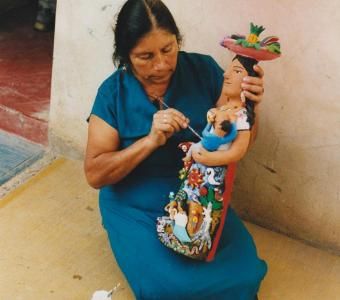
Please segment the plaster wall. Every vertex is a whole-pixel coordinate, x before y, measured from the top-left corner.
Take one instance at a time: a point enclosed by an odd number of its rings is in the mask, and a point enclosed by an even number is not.
[[[233,56],[217,44],[224,35],[235,32],[248,33],[250,21],[264,26],[268,29],[260,36],[279,35],[284,56],[277,61],[260,63],[265,70],[265,96],[260,108],[260,126],[257,141],[247,156],[239,165],[233,198],[233,205],[244,218],[267,227],[340,253],[340,100],[339,80],[340,76],[340,56],[336,54],[340,46],[340,5],[338,0],[323,1],[319,0],[283,1],[260,0],[256,1],[237,0],[165,0],[184,35],[184,50],[210,54],[224,67]],[[94,1],[58,0],[50,123],[50,140],[53,147],[65,155],[81,157],[86,141],[87,126],[85,120],[89,113],[96,90],[101,81],[113,71],[111,60],[113,36],[111,30],[112,18],[124,1],[100,0]]]

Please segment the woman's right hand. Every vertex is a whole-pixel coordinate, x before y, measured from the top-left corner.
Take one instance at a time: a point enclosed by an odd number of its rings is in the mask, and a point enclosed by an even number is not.
[[[174,133],[179,131],[188,127],[189,119],[185,117],[182,113],[175,109],[171,108],[170,109],[160,110],[153,115],[153,121],[151,129],[147,137],[152,141],[152,143],[157,146],[163,146],[166,142]]]
[[[254,65],[253,70],[257,73],[258,77],[250,76],[246,76],[243,80],[242,87],[245,97],[252,101],[256,104],[260,103],[262,100],[264,92],[264,70],[258,65]]]

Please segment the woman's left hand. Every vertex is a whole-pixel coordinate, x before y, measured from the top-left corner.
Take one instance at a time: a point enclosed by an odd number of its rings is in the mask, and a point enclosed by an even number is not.
[[[254,69],[256,73],[257,73],[259,77],[248,76],[243,79],[242,88],[244,91],[245,96],[250,100],[254,101],[256,103],[261,103],[264,92],[264,81],[263,76],[264,78],[264,72],[262,68],[258,65],[254,65]]]

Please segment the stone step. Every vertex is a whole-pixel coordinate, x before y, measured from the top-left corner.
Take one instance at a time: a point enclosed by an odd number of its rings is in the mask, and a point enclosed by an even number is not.
[[[1,130],[0,131],[0,185],[1,185],[20,172],[44,155],[44,149],[41,145],[33,143],[18,136],[13,135]]]

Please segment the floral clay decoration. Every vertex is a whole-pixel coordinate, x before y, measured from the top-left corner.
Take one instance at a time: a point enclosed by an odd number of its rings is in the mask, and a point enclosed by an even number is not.
[[[255,118],[252,102],[242,96],[242,91],[237,100],[225,102],[220,106],[209,110],[207,114],[207,125],[202,133],[202,138],[199,143],[185,142],[178,146],[186,154],[183,159],[184,165],[179,174],[181,185],[178,193],[170,192],[169,201],[165,208],[167,215],[157,218],[157,233],[160,240],[163,244],[177,252],[194,259],[211,261],[214,257],[224,225],[226,214],[230,199],[235,173],[236,163],[225,166],[206,166],[194,161],[191,155],[193,149],[201,147],[208,151],[228,150],[237,135],[238,130],[250,130]],[[254,64],[261,60],[270,60],[280,56],[280,45],[277,37],[269,37],[259,42],[258,36],[265,28],[251,24],[251,34],[246,38],[236,34],[225,38],[221,44],[237,54],[233,61],[237,59],[244,67],[250,76],[257,75],[251,73]],[[226,92],[222,89],[222,94]]]
[[[230,35],[232,36],[227,36],[222,40],[221,45],[226,48],[235,53],[242,56],[251,58],[259,61],[272,60],[280,57],[281,53],[280,47],[279,38],[275,36],[269,36],[260,41],[258,36],[266,29],[262,26],[258,26],[251,23],[250,26],[250,33],[247,37],[242,35],[236,34]]]

